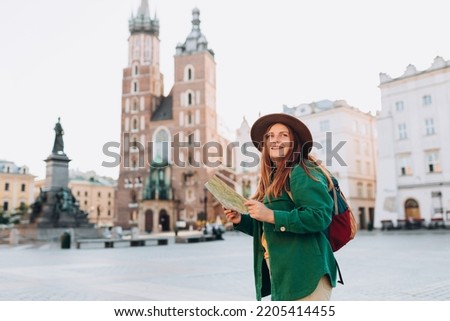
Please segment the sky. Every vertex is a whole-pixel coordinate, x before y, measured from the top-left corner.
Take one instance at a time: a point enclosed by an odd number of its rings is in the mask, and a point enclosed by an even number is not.
[[[201,29],[208,41],[208,46],[215,52],[217,89],[216,106],[220,121],[234,134],[245,116],[250,125],[261,115],[282,111],[284,104],[290,107],[325,99],[342,100],[361,110],[375,112],[380,109],[379,72],[386,73],[394,78],[401,76],[411,63],[419,70],[427,69],[437,55],[450,60],[449,21],[444,0],[395,1],[391,0],[364,1],[350,0],[149,0],[151,15],[157,14],[160,22],[160,57],[166,95],[173,84],[175,45],[184,42],[191,29],[192,9],[196,7],[200,10]],[[136,12],[141,0],[0,0],[0,160],[8,160],[30,168],[30,172],[40,178],[45,178],[45,161],[53,147],[55,124],[60,116],[64,132],[65,153],[71,158],[70,168],[94,172],[117,179],[120,168],[103,168],[102,161],[112,161],[102,153],[103,145],[109,142],[120,142],[120,117],[123,68],[127,67],[128,20],[132,12]]]

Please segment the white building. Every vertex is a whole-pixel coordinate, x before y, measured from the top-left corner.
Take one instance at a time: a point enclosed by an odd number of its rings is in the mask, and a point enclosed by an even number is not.
[[[379,144],[376,211],[376,226],[381,226],[381,221],[390,220],[395,223],[399,220],[416,220],[423,221],[427,224],[433,219],[442,219],[449,220],[450,212],[450,149],[447,141],[450,137],[450,61],[446,61],[440,57],[436,57],[429,68],[419,72],[413,65],[409,65],[403,75],[397,78],[392,78],[384,73],[380,73],[380,84],[382,108],[377,120],[377,126],[379,134]]]
[[[244,117],[240,127],[236,132],[236,140],[237,146],[234,154],[235,163],[234,165],[236,177],[236,185],[235,185],[237,192],[244,196],[245,198],[249,198],[256,192],[260,171],[259,163],[260,153],[253,144],[250,135],[250,127],[246,119]]]
[[[348,105],[344,100],[333,101],[323,100],[308,104],[301,104],[292,108],[285,106],[283,111],[298,117],[309,127],[313,136],[314,144],[312,154],[322,161],[338,180],[341,188],[348,200],[356,218],[360,229],[370,229],[374,223],[375,192],[376,186],[376,120],[375,116]]]

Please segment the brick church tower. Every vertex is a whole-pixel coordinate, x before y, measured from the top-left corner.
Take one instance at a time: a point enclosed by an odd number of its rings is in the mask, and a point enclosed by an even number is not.
[[[141,231],[166,231],[173,230],[177,220],[183,220],[193,224],[199,221],[214,220],[219,213],[219,208],[203,185],[209,175],[218,170],[216,159],[206,157],[207,152],[211,153],[221,150],[225,154],[228,141],[217,132],[216,95],[216,65],[213,51],[208,48],[208,43],[200,28],[199,9],[192,10],[192,29],[184,42],[177,45],[174,60],[174,83],[168,96],[163,95],[163,77],[159,69],[159,21],[155,16],[152,20],[150,16],[147,0],[142,0],[136,16],[132,16],[129,22],[129,62],[123,73],[123,83],[121,129],[122,158],[118,182],[116,200],[116,224],[126,228],[137,225]]]

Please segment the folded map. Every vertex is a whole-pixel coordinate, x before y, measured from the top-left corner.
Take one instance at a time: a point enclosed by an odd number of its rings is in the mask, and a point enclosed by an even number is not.
[[[239,195],[236,191],[215,175],[207,181],[204,185],[217,200],[222,204],[224,208],[229,209],[236,211],[240,213],[248,213],[248,209],[244,204],[247,200],[243,196]]]

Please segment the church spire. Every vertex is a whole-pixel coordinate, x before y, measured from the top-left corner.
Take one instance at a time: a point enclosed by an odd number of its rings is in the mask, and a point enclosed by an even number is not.
[[[141,3],[138,9],[137,15],[134,17],[132,15],[129,21],[129,30],[131,34],[141,32],[152,34],[158,36],[159,34],[159,21],[156,17],[152,20],[150,16],[150,11],[148,3],[148,0],[141,0]]]

